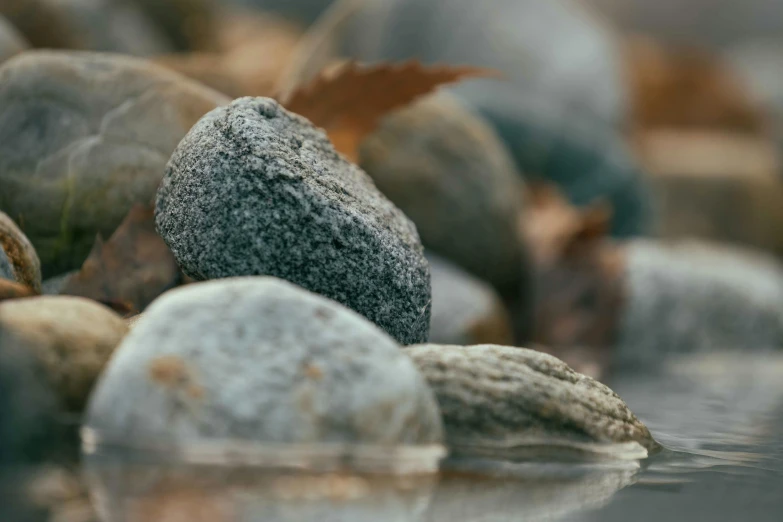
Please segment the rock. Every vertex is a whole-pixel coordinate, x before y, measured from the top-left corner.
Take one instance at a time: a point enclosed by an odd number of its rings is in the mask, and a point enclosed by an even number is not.
[[[180,143],[170,161],[158,193],[156,215],[158,231],[170,247],[183,271],[193,279],[200,280],[246,275],[270,275],[286,279],[309,290],[330,297],[367,317],[404,345],[426,340],[430,317],[430,272],[414,225],[380,193],[365,173],[336,153],[323,132],[313,127],[307,120],[286,111],[270,98],[242,98],[205,116]]]
[[[78,414],[82,411],[94,384],[114,350],[128,330],[124,321],[106,308],[91,301],[79,298],[43,296],[0,302],[0,352],[13,349],[32,355],[35,360],[36,371],[56,397],[59,405],[65,412]]]
[[[441,258],[428,254],[432,278],[432,315],[429,342],[439,344],[467,345],[478,344],[513,344],[514,340],[513,332],[508,312],[499,296],[490,286]]]
[[[276,443],[435,444],[440,443],[442,426],[431,391],[395,341],[358,315],[336,303],[278,279],[246,277],[196,284],[168,292],[151,306],[120,347],[91,398],[86,426],[106,440],[126,441],[143,447],[147,444],[181,449],[200,440],[223,439]]]
[[[656,225],[659,236],[666,238],[701,238],[761,249],[783,257],[783,235],[779,233],[783,226],[783,183],[780,155],[775,143],[765,139],[733,133],[669,129],[643,133],[639,140],[639,151],[650,174],[650,186],[656,200],[660,217]]]
[[[454,455],[480,454],[488,451],[502,458],[513,458],[514,452],[532,446],[582,445],[586,443],[618,443],[635,442],[651,451],[658,447],[647,428],[639,421],[620,398],[606,386],[588,377],[578,374],[561,361],[551,356],[528,349],[488,345],[464,347],[436,345],[420,345],[407,348],[406,352],[414,361],[433,389],[443,414],[447,442]]]
[[[41,272],[40,261],[36,252],[29,240],[9,217],[4,213],[0,211],[0,278],[7,279],[28,286],[37,292],[41,292]]]
[[[637,240],[624,245],[626,298],[623,312],[618,323],[614,360],[616,366],[648,368],[665,360],[669,354],[750,350],[754,352],[779,351],[783,346],[783,266],[773,258],[750,251],[699,241],[684,241],[658,242]]]
[[[0,185],[0,209],[24,224],[24,230],[41,256],[44,276],[49,277],[79,267],[88,255],[97,233],[109,237],[135,203],[151,203],[171,153],[188,130],[204,113],[229,100],[224,96],[159,67],[133,58],[91,53],[38,51],[24,53],[6,62],[0,69]]]
[[[623,367],[650,370],[677,353],[735,351],[763,352],[783,349],[783,265],[773,257],[749,250],[696,240],[633,240],[618,242],[607,238],[600,217],[578,212],[569,218],[565,209],[550,209],[549,222],[555,223],[555,210],[562,215],[557,223],[541,234],[549,239],[531,237],[529,242],[535,255],[536,304],[535,343],[584,372],[599,375],[609,369]],[[531,229],[543,230],[541,208],[540,203],[527,205],[531,213],[525,220]]]
[[[171,47],[164,34],[158,30],[147,16],[133,2],[112,0],[4,0],[4,6],[0,6],[0,12],[9,18],[35,47],[100,51],[146,56],[169,51]]]
[[[526,290],[525,253],[517,231],[517,220],[522,211],[522,183],[510,155],[491,128],[451,95],[436,95],[427,97],[387,117],[376,131],[361,146],[360,165],[373,178],[378,188],[414,222],[426,248],[448,259],[473,274],[490,283],[505,295],[518,296]]]
[[[0,63],[30,47],[22,36],[5,18],[0,15]]]

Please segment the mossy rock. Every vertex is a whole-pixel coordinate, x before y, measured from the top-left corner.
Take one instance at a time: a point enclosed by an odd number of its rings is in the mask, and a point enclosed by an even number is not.
[[[45,278],[79,267],[88,255],[97,233],[109,237],[135,203],[151,204],[172,151],[194,123],[205,113],[229,101],[226,97],[172,72],[137,59],[109,54],[73,52],[30,51],[13,58],[0,67],[0,200],[0,208],[19,224],[39,252]]]

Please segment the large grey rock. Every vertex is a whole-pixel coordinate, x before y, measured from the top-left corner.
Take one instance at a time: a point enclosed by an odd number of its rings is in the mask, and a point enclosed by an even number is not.
[[[34,358],[36,371],[41,381],[57,400],[58,406],[66,412],[78,414],[82,412],[93,386],[116,347],[127,332],[127,326],[123,320],[107,308],[87,299],[61,296],[44,296],[0,302],[0,352],[7,350],[20,350]]]
[[[432,317],[429,338],[429,343],[460,345],[487,344],[513,344],[514,340],[509,314],[503,302],[493,288],[445,260],[428,253],[427,258],[430,264],[432,279]]]
[[[524,249],[518,234],[518,220],[522,212],[522,183],[510,154],[489,125],[453,96],[442,94],[427,97],[387,117],[376,131],[361,146],[360,165],[372,177],[379,189],[414,222],[426,248],[450,260],[475,275],[489,282],[505,295],[517,296],[527,290]]]
[[[395,341],[357,314],[336,303],[278,279],[245,277],[195,284],[169,292],[152,304],[119,348],[92,396],[86,425],[105,440],[182,449],[195,442],[222,438],[272,443],[434,444],[440,442],[442,426],[436,403],[425,382]]]
[[[91,53],[36,51],[24,53],[4,63],[0,70],[0,190],[0,208],[20,223],[41,257],[44,275],[48,277],[79,267],[91,249],[97,232],[108,238],[135,203],[151,203],[171,153],[188,130],[203,114],[229,100],[218,93],[166,70],[134,58]]]
[[[28,286],[35,291],[40,292],[42,283],[40,261],[36,252],[29,240],[6,214],[0,211],[0,278],[8,279]]]
[[[780,351],[783,347],[783,266],[774,258],[750,251],[699,241],[659,242],[636,240],[624,246],[626,259],[624,308],[619,321],[613,362],[619,366],[632,366],[647,368],[659,364],[672,354],[747,350],[755,352]]]
[[[264,98],[242,98],[205,116],[180,143],[172,157],[157,195],[156,218],[158,229],[187,275],[197,280],[246,275],[270,275],[286,279],[309,290],[330,297],[367,317],[404,345],[426,340],[430,319],[430,275],[416,229],[403,213],[382,195],[365,173],[336,153],[324,133],[303,118],[286,111],[275,101]]]
[[[29,47],[29,46],[22,36],[5,18],[0,15],[0,64],[12,56],[21,52]]]
[[[510,457],[529,446],[581,444],[593,442],[606,443],[636,442],[651,451],[657,446],[648,429],[639,421],[618,396],[603,384],[575,372],[560,360],[546,354],[527,349],[488,345],[464,347],[436,345],[418,345],[406,349],[435,392],[444,420],[447,442],[455,455],[489,451],[497,456]]]

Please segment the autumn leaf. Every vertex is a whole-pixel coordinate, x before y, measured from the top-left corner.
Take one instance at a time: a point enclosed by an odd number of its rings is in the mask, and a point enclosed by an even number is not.
[[[493,70],[469,66],[459,66],[455,67],[443,65],[426,66],[417,61],[394,64],[384,63],[372,66],[361,66],[352,61],[338,67],[325,70],[308,85],[302,86],[280,102],[289,110],[307,118],[315,125],[324,128],[338,151],[353,161],[357,161],[359,146],[365,137],[375,130],[380,120],[391,111],[404,106],[444,85],[470,78],[485,77],[500,77],[499,73]]]
[[[182,280],[175,258],[155,229],[153,208],[136,204],[107,243],[99,236],[89,256],[78,273],[68,279],[61,294],[85,297],[103,303],[123,315],[141,311],[153,300],[167,290],[180,284]]]

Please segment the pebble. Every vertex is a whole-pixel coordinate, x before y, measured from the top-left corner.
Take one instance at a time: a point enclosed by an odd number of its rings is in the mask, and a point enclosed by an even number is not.
[[[25,225],[25,232],[36,248],[41,259],[44,276],[48,278],[79,267],[88,255],[97,233],[109,237],[135,203],[151,203],[171,153],[188,130],[204,113],[229,100],[216,92],[164,69],[134,58],[107,54],[75,52],[29,51],[9,60],[0,67],[0,185],[0,209]]]
[[[40,261],[36,252],[32,245],[25,235],[5,213],[0,212],[0,278],[10,280],[27,286],[40,293],[42,283]]]
[[[195,442],[225,439],[273,443],[354,443],[387,445],[438,444],[442,437],[442,426],[435,399],[419,373],[394,340],[357,314],[332,301],[276,278],[244,277],[194,284],[169,292],[153,303],[119,348],[92,396],[86,425],[106,441],[123,441],[139,445],[151,444],[182,449]]]
[[[770,256],[747,250],[696,240],[658,242],[647,240],[635,240],[623,246],[625,259],[625,306],[619,319],[614,361],[617,366],[646,368],[658,364],[671,354],[748,350],[756,352],[779,351],[783,345],[783,265]]]
[[[522,211],[523,184],[510,154],[490,126],[455,97],[444,93],[427,97],[385,118],[380,126],[361,146],[360,165],[372,177],[378,188],[414,222],[425,247],[491,284],[505,295],[519,295],[526,285],[524,248],[517,233],[517,220]]]
[[[0,302],[0,352],[13,349],[32,355],[35,360],[36,370],[53,394],[64,412],[78,414],[83,410],[93,386],[113,352],[128,330],[122,319],[107,308],[86,299],[60,296],[42,296]]]
[[[277,102],[266,98],[241,98],[204,116],[180,143],[169,163],[157,196],[156,217],[158,231],[171,249],[184,273],[196,280],[249,275],[268,275],[279,277],[337,301],[370,319],[403,345],[426,341],[430,319],[430,274],[416,228],[400,210],[384,197],[364,172],[337,154],[325,135],[306,120],[285,110]]]
[[[651,451],[659,447],[648,430],[612,390],[591,378],[577,373],[560,360],[549,355],[528,349],[489,345],[469,346],[420,345],[407,348],[406,352],[414,361],[433,389],[443,414],[447,444],[454,455],[467,456],[488,450],[498,456],[512,458],[515,451],[530,445],[602,443],[620,443],[635,442]]]
[[[453,264],[432,254],[428,254],[427,258],[429,262],[432,276],[432,318],[429,339],[429,343],[459,345],[490,344],[513,344],[514,338],[508,311],[496,291],[484,282],[472,276]]]

